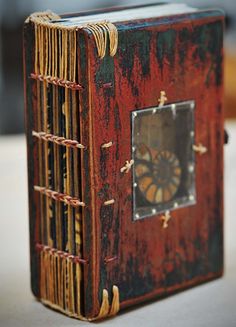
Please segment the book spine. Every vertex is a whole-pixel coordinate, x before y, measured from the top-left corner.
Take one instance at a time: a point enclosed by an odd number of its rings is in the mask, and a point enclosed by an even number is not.
[[[40,198],[44,196],[34,191],[34,185],[37,185],[41,182],[40,179],[41,162],[37,158],[42,156],[41,152],[36,148],[34,139],[32,135],[32,131],[39,123],[38,106],[35,99],[40,99],[40,88],[36,84],[32,85],[29,78],[34,66],[34,58],[33,54],[29,49],[29,44],[33,49],[35,48],[34,29],[33,24],[28,23],[24,25],[23,44],[23,54],[24,76],[24,88],[25,110],[25,128],[27,140],[28,179],[28,190],[29,212],[30,242],[30,255],[31,277],[31,288],[34,295],[38,298],[40,297],[40,264],[35,245],[38,242],[43,239],[43,237],[40,232],[40,215],[39,206],[35,205],[37,203],[42,203]],[[43,228],[41,224],[41,231]]]
[[[25,25],[24,42],[25,90],[26,126],[28,150],[29,194],[31,253],[32,288],[35,295],[44,303],[70,315],[80,318],[82,314],[83,301],[81,295],[81,285],[82,265],[87,265],[87,260],[83,259],[82,236],[82,209],[85,205],[82,199],[81,178],[81,152],[85,148],[80,142],[80,114],[79,93],[81,89],[76,82],[78,78],[77,42],[76,31],[65,32],[56,29],[50,30],[34,24],[29,21]],[[31,53],[29,45],[34,49],[35,53]]]
[[[68,315],[81,319],[99,319],[109,314],[115,314],[114,306],[109,304],[107,290],[99,291],[99,272],[97,244],[98,240],[97,226],[98,222],[95,218],[96,206],[94,163],[93,112],[92,99],[90,90],[94,80],[91,74],[90,59],[94,54],[99,61],[106,56],[107,51],[113,57],[117,51],[117,31],[115,26],[108,22],[89,24],[78,29],[65,27],[49,22],[60,17],[50,12],[32,14],[25,25],[30,27],[25,36],[25,49],[31,47],[34,51],[25,51],[25,80],[27,99],[26,104],[29,174],[30,212],[31,234],[32,266],[32,277],[36,296],[44,303]],[[117,289],[114,287],[114,298],[117,303]],[[87,46],[91,39],[92,47]],[[30,61],[26,58],[30,54]]]

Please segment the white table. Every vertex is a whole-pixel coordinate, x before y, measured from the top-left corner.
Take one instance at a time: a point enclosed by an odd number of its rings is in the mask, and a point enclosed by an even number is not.
[[[10,137],[0,137],[0,246],[0,327],[26,327],[30,326],[39,327],[88,325],[89,324],[69,318],[59,313],[52,311],[36,301],[30,292],[29,260],[27,184],[26,173],[26,149],[24,136],[14,136]],[[226,124],[228,130],[230,134],[230,144],[225,147],[225,274],[223,278],[174,295],[162,300],[143,305],[120,314],[115,318],[99,323],[99,326],[127,326],[192,327],[216,327],[236,327],[236,201],[236,123],[231,122]]]

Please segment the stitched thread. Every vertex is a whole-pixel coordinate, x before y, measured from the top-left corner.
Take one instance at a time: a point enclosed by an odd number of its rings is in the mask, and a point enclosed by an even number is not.
[[[115,256],[110,258],[105,258],[104,260],[105,264],[112,262],[118,259],[118,258],[119,257]]]
[[[164,215],[161,216],[161,220],[163,221],[163,226],[162,224],[163,229],[169,228],[168,227],[168,223],[171,218],[170,212],[171,211],[167,210]]]
[[[69,147],[80,148],[86,148],[76,141],[50,134],[47,118],[48,107],[47,98],[48,92],[47,88],[49,83],[55,85],[56,92],[58,92],[57,86],[61,86],[65,87],[65,106],[62,108],[67,115],[68,107],[68,89],[77,90],[84,88],[75,81],[80,81],[80,76],[78,76],[78,59],[77,46],[79,34],[77,30],[86,28],[91,32],[95,40],[98,52],[98,56],[101,58],[105,57],[107,44],[111,46],[108,51],[111,56],[115,55],[117,49],[118,35],[116,28],[113,24],[106,22],[91,24],[79,27],[66,27],[60,24],[50,22],[50,20],[55,20],[60,18],[59,16],[49,12],[46,13],[37,13],[29,17],[28,21],[33,21],[35,32],[35,61],[34,74],[31,74],[31,78],[37,79],[37,88],[41,86],[39,81],[43,81],[43,98],[42,100],[44,113],[42,125],[48,128],[37,128],[40,130],[45,130],[49,133],[32,131],[33,136],[40,139]],[[40,296],[43,303],[72,317],[84,320],[94,320],[101,319],[107,316],[115,315],[119,309],[119,291],[117,286],[113,286],[113,296],[109,303],[108,291],[104,289],[100,311],[97,317],[89,319],[81,315],[82,299],[83,293],[80,288],[83,280],[83,271],[80,263],[86,263],[78,260],[77,257],[49,246],[38,243],[40,262]],[[49,189],[51,183],[44,183],[41,179],[41,184],[47,187],[34,186],[34,190],[51,198],[75,207],[86,205],[77,198]],[[66,194],[71,192],[67,185],[69,171],[63,174],[63,184]],[[46,143],[38,143],[45,148],[44,156],[47,156],[49,147]],[[48,179],[50,168],[46,158],[45,168]],[[113,203],[115,200],[107,200],[106,205]],[[38,101],[41,102],[41,95],[39,91]],[[65,137],[72,137],[72,135],[65,133]],[[48,205],[46,208],[49,212],[51,208]],[[48,213],[44,219],[51,217]],[[58,147],[55,147],[56,150],[61,151]],[[73,208],[68,207],[68,212]],[[112,146],[112,143],[106,147]],[[44,211],[40,214],[44,215]]]
[[[109,48],[110,56],[114,57],[113,56],[116,54],[118,43],[118,32],[114,24],[113,24],[109,22],[106,21],[102,22],[90,24],[85,25],[84,27],[88,29],[93,35],[95,39],[95,42],[97,47],[98,55],[101,59],[105,57],[106,52],[107,40],[109,36],[109,38],[110,50]]]
[[[117,314],[119,310],[120,306],[119,299],[119,291],[118,287],[114,285],[112,291],[113,289],[113,294],[112,303],[110,307],[108,293],[106,289],[103,290],[103,296],[102,303],[99,314],[97,317],[91,318],[87,318],[75,312],[70,311],[65,309],[59,305],[52,302],[52,301],[41,298],[41,302],[47,306],[64,314],[72,318],[79,319],[83,321],[93,321],[100,320],[104,318],[113,316]]]
[[[111,316],[116,315],[120,308],[119,295],[119,290],[117,286],[115,285],[114,284],[112,289],[113,293],[113,297],[112,302],[109,313],[108,315]]]
[[[122,172],[128,173],[129,172],[131,168],[134,163],[134,161],[132,158],[129,162],[128,159],[125,164],[125,166],[124,166],[120,169],[120,173],[121,172],[124,173]]]
[[[109,200],[108,200],[104,202],[104,205],[110,205],[115,203],[115,200],[113,199]]]
[[[78,142],[79,141],[64,138],[64,137],[54,135],[49,133],[32,131],[32,135],[40,139],[42,139],[45,141],[53,142],[59,145],[65,145],[63,146],[78,148],[83,149],[86,147]]]
[[[194,145],[192,146],[193,150],[201,155],[205,154],[208,150],[207,149],[207,148],[200,143],[198,144],[200,145]]]
[[[105,88],[112,88],[112,86],[113,86],[111,82],[106,83],[102,84],[102,87]]]
[[[45,81],[49,83],[57,86],[61,86],[69,89],[76,90],[82,90],[84,89],[82,85],[78,84],[77,83],[66,80],[61,79],[57,77],[47,76],[42,75],[34,73],[31,73],[30,76],[30,78],[35,79],[33,80]]]
[[[74,197],[61,193],[45,188],[47,187],[36,186],[38,185],[34,186],[34,190],[39,192],[55,200],[57,200],[65,203],[74,207],[82,206],[83,208],[85,205],[85,203]]]
[[[89,263],[75,256],[39,243],[37,243],[35,248],[39,251],[40,267],[40,292],[41,302],[71,317],[83,320],[89,320],[89,321],[101,319],[110,316],[115,315],[119,310],[120,305],[119,302],[119,291],[118,287],[114,285],[112,289],[113,295],[111,306],[109,303],[108,291],[103,288],[103,295],[100,310],[98,316],[91,318],[84,317],[81,313],[80,285],[82,276],[81,264]],[[75,273],[76,278],[73,277]]]
[[[49,12],[36,13],[32,14],[27,20],[27,22],[33,22],[35,27],[35,73],[47,76],[57,76],[61,79],[67,80],[67,74],[70,80],[75,81],[76,75],[77,53],[77,40],[78,36],[77,31],[85,28],[91,32],[95,40],[98,53],[98,57],[103,58],[106,54],[107,43],[109,39],[109,52],[110,56],[114,56],[117,52],[118,40],[118,32],[115,25],[107,21],[90,23],[79,26],[68,26],[55,22],[54,24],[52,20],[60,19],[60,16],[48,11]],[[70,45],[70,56],[68,56],[68,42]],[[61,60],[57,61],[58,55]],[[51,47],[47,46],[51,43]]]
[[[40,243],[36,243],[36,250],[41,251],[47,251],[52,255],[58,255],[59,257],[63,257],[68,259],[76,263],[88,264],[89,263],[88,260],[83,259],[77,256],[71,254],[67,252],[63,251],[57,249]],[[115,256],[110,258],[105,258],[104,261],[106,264],[118,259],[118,258],[119,257]]]
[[[161,91],[160,94],[160,98],[158,99],[159,105],[159,107],[164,106],[165,102],[169,99],[166,97],[166,92],[165,91]]]
[[[113,143],[111,140],[110,142],[102,144],[101,147],[104,148],[108,148],[112,146],[113,144]]]
[[[41,251],[47,251],[51,254],[54,255],[58,255],[58,256],[66,258],[76,263],[88,264],[88,260],[83,259],[77,256],[71,254],[54,248],[40,243],[36,243],[36,250]]]

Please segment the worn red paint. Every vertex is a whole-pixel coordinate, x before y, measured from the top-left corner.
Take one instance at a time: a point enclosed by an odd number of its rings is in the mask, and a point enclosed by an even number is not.
[[[148,21],[138,28],[133,27],[126,33],[122,26],[119,35],[126,34],[128,45],[132,33],[136,33],[138,29],[150,31],[150,70],[145,77],[142,71],[142,61],[149,53],[139,55],[138,51],[139,43],[137,42],[132,69],[125,76],[122,67],[129,55],[130,49],[124,47],[124,51],[119,50],[111,65],[114,71],[113,94],[107,94],[94,83],[90,84],[93,115],[94,181],[95,193],[100,192],[101,196],[95,198],[96,240],[96,256],[101,259],[98,267],[100,274],[95,286],[100,293],[104,287],[111,291],[112,284],[119,286],[122,308],[155,296],[162,295],[194,285],[221,275],[222,271],[222,222],[223,216],[222,185],[223,161],[222,157],[223,139],[222,83],[217,83],[214,75],[217,67],[210,71],[213,59],[208,52],[202,61],[198,54],[202,45],[192,42],[195,35],[200,27],[209,24],[222,24],[222,17],[207,17],[190,21],[188,17],[182,17],[177,23],[175,17],[167,22],[155,22],[154,26]],[[168,229],[163,229],[160,220],[160,215],[138,221],[132,220],[132,174],[121,174],[120,169],[126,161],[131,159],[131,140],[130,111],[156,106],[161,89],[166,91],[169,103],[194,99],[196,103],[195,121],[196,125],[196,143],[201,143],[207,146],[209,152],[203,156],[197,156],[196,186],[197,192],[197,205],[172,211]],[[165,55],[161,66],[157,59],[156,52],[158,35],[171,29],[175,31],[174,53]],[[215,245],[219,263],[218,268],[212,268],[210,248],[214,232],[220,240]],[[94,79],[102,64],[95,54],[91,59],[90,70],[91,82]],[[101,144],[110,140],[115,141],[114,146],[106,150],[106,156],[101,160]],[[102,211],[104,199],[115,198],[115,203],[107,214]],[[103,266],[102,261],[104,257],[118,255],[118,260],[110,266]],[[184,65],[182,65],[180,55],[182,46],[184,50]],[[212,54],[218,56],[223,54],[219,43],[218,53]],[[188,35],[188,39],[183,40],[184,31]],[[208,36],[199,31],[203,38]],[[102,178],[100,170],[105,170]],[[169,51],[166,46],[163,51]],[[221,65],[217,68],[221,70]]]
[[[98,59],[94,39],[88,31],[80,31],[78,50],[80,60],[78,69],[80,78],[78,83],[84,87],[83,91],[78,91],[79,107],[78,125],[80,126],[80,143],[86,145],[86,150],[81,153],[83,202],[87,204],[83,211],[83,259],[89,262],[83,268],[84,302],[84,314],[88,317],[95,317],[100,309],[102,290],[106,288],[111,296],[112,285],[117,285],[120,292],[121,308],[198,284],[221,275],[223,270],[223,149],[222,75],[222,33],[223,16],[217,12],[204,13],[141,21],[132,24],[125,22],[117,26],[119,31],[119,45],[117,55],[113,58],[107,56],[102,60]],[[207,145],[208,151],[206,155],[197,157],[196,185],[197,193],[197,205],[171,211],[172,218],[167,229],[163,229],[159,215],[137,221],[132,219],[132,173],[121,173],[120,169],[131,156],[131,132],[130,111],[156,106],[161,90],[165,90],[169,103],[194,99],[196,103],[195,121],[196,125],[196,143]],[[35,247],[35,243],[40,243],[39,230],[39,194],[33,191],[33,185],[38,185],[38,174],[37,149],[32,138],[31,131],[34,127],[33,117],[37,115],[35,97],[35,82],[26,78],[25,83],[27,89],[32,91],[26,94],[28,154],[29,161],[34,157],[34,164],[29,166],[29,182],[31,237],[32,288],[36,297],[40,297],[38,284],[40,270]],[[25,59],[25,76],[29,76],[33,71],[33,53],[29,53]],[[30,43],[33,50],[33,26],[27,25],[25,48]],[[113,141],[112,147],[103,149],[100,145]],[[104,206],[104,202],[114,198],[115,204]],[[214,38],[215,47],[210,47],[211,43],[208,38]],[[117,258],[108,264],[107,258]],[[143,42],[142,35],[149,39]],[[210,34],[218,29],[216,35]]]

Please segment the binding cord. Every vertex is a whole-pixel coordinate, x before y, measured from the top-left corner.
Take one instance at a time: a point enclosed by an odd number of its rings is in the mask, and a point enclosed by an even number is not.
[[[86,28],[91,32],[94,37],[99,57],[102,58],[106,55],[107,43],[109,40],[109,55],[114,56],[117,50],[118,34],[115,26],[108,22],[102,22],[75,27],[64,26],[60,24],[50,22],[61,17],[51,12],[45,12],[43,13],[35,13],[28,18],[27,22],[33,22],[35,29],[35,68],[34,74],[42,79],[43,83],[43,98],[41,101],[40,92],[40,87],[38,87],[38,98],[39,104],[43,101],[43,112],[45,116],[44,126],[47,130],[38,132],[32,131],[35,137],[67,146],[74,146],[82,148],[85,147],[76,141],[70,139],[68,134],[63,138],[51,134],[47,127],[48,121],[47,117],[48,103],[47,95],[48,97],[47,86],[50,81],[59,79],[61,84],[72,83],[77,84],[77,74],[78,56],[77,52],[78,30]],[[82,315],[81,308],[83,302],[81,288],[81,282],[83,279],[83,270],[81,266],[81,262],[75,261],[73,255],[66,255],[61,251],[48,246],[38,248],[39,252],[40,274],[40,297],[42,302],[48,306],[66,314],[69,316],[83,320],[95,320],[114,315],[119,311],[119,292],[118,287],[113,286],[111,299],[108,299],[108,290],[103,290],[101,302],[101,308],[97,316],[93,318],[87,318]],[[35,186],[35,190],[47,196],[47,198],[52,198],[73,206],[84,206],[84,203],[63,193],[59,193],[48,188]],[[65,105],[61,110],[65,112],[67,127],[68,131],[68,105],[70,101],[70,95],[68,88],[65,88]],[[54,86],[54,92],[58,95],[58,86],[63,86],[58,84]],[[59,111],[59,99],[54,109]],[[107,204],[111,204],[114,202],[110,200]],[[79,232],[79,226],[75,227]],[[42,110],[40,106],[38,111]],[[48,144],[45,149],[48,150]],[[46,170],[48,172],[48,166]]]
[[[106,53],[107,39],[107,35],[108,35],[110,42],[110,47],[109,52],[110,50],[110,56],[114,56],[116,54],[118,43],[118,33],[116,27],[112,23],[108,22],[99,22],[101,23],[93,24],[89,24],[85,26],[94,36],[98,52],[98,56],[102,59],[105,55]]]
[[[74,256],[64,252],[45,246],[37,244],[37,250],[39,253],[39,257],[41,269],[40,276],[40,290],[41,302],[48,306],[69,316],[78,319],[88,321],[100,320],[107,317],[116,315],[120,308],[119,295],[119,290],[117,286],[113,284],[111,304],[110,305],[108,291],[103,288],[101,307],[98,315],[93,318],[87,318],[82,315],[81,310],[80,288],[81,288],[82,273],[81,264],[78,260],[76,261]]]
[[[60,16],[48,11],[49,12],[35,13],[30,16],[27,21],[33,22],[35,26],[35,73],[40,75],[57,77],[64,80],[68,80],[74,82],[76,81],[76,73],[77,55],[76,51],[77,47],[77,38],[78,36],[76,32],[80,29],[88,29],[94,36],[99,58],[103,59],[106,53],[107,43],[109,39],[109,52],[110,56],[114,56],[117,52],[118,40],[118,33],[115,25],[107,21],[87,24],[79,26],[67,26],[56,23],[51,23],[52,20],[60,19]]]

